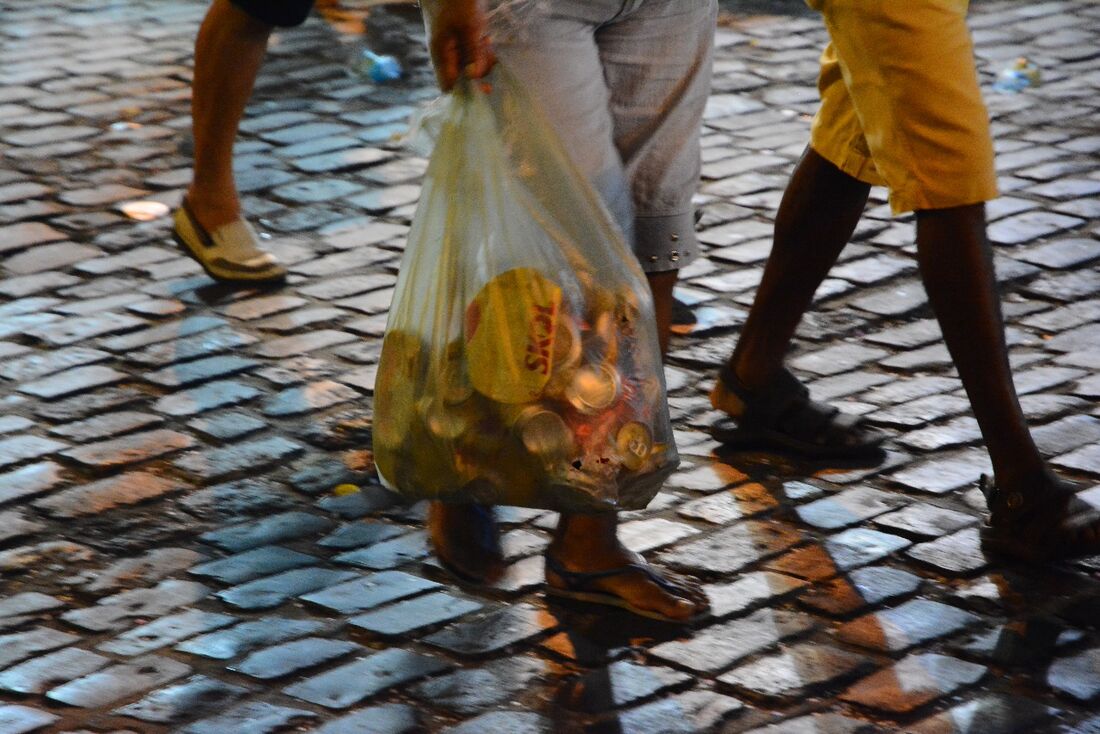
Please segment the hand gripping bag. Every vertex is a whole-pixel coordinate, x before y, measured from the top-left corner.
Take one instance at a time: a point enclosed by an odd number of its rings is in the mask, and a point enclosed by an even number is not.
[[[435,123],[436,141],[405,250],[383,342],[374,395],[373,451],[382,483],[409,498],[511,505],[575,512],[639,509],[646,506],[679,462],[669,418],[652,302],[643,272],[594,190],[570,161],[560,141],[519,84],[498,65],[488,92],[480,84],[464,83],[444,101]]]

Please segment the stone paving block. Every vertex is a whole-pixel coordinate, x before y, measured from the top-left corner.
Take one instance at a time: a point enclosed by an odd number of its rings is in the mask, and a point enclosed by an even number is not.
[[[1083,631],[1067,627],[1055,619],[1038,617],[1030,619],[1018,620],[967,636],[952,646],[952,650],[969,659],[984,663],[994,664],[1006,668],[1026,668],[1037,669],[1048,664],[1060,651],[1079,644],[1086,635]]]
[[[786,575],[765,571],[742,573],[732,582],[705,584],[703,588],[711,605],[711,615],[716,619],[742,614],[765,604],[771,605],[795,593],[806,586],[806,582]]]
[[[1100,444],[1090,444],[1067,454],[1055,458],[1051,462],[1059,467],[1086,472],[1092,474],[1100,474]]]
[[[746,734],[876,734],[883,731],[870,722],[852,718],[834,713],[815,713],[788,719],[781,722],[747,730]]]
[[[152,692],[139,701],[116,709],[113,713],[151,723],[177,724],[189,719],[206,716],[223,710],[251,691],[245,688],[202,675],[195,675],[180,683]]]
[[[480,609],[484,606],[478,602],[453,596],[442,592],[435,592],[407,601],[400,602],[356,616],[349,620],[350,624],[374,634],[393,637],[453,620]]]
[[[841,700],[879,711],[896,714],[909,713],[933,701],[950,695],[981,680],[988,671],[986,667],[934,653],[910,654],[897,663],[855,683],[840,695]]]
[[[643,665],[632,661],[624,660],[590,672],[569,683],[562,692],[559,699],[566,708],[576,711],[595,713],[636,705],[652,697],[686,687],[694,681],[690,675],[664,667]]]
[[[620,524],[618,534],[621,543],[629,549],[638,553],[644,553],[676,542],[684,538],[697,534],[699,530],[689,525],[660,518],[652,518],[643,520],[635,520]]]
[[[910,595],[921,586],[921,578],[902,570],[883,566],[869,566],[852,570],[846,576],[830,580],[813,588],[799,597],[800,603],[816,611],[838,617],[846,616],[882,602]]]
[[[116,507],[135,504],[181,490],[186,486],[176,480],[146,472],[131,472],[117,476],[66,489],[34,502],[35,507],[52,516],[62,518],[73,518],[96,514]]]
[[[746,617],[708,627],[689,639],[664,642],[650,649],[649,654],[656,659],[693,672],[706,675],[717,673],[729,668],[739,661],[768,648],[787,638],[801,635],[815,628],[815,623],[810,616],[799,613],[765,608],[757,611]]]
[[[314,620],[302,620],[271,617],[244,622],[230,628],[198,636],[176,645],[174,649],[195,655],[222,660],[234,658],[255,648],[317,633],[324,628],[324,624]]]
[[[33,250],[7,257],[2,264],[7,271],[16,275],[24,275],[57,270],[64,271],[73,265],[103,255],[99,249],[70,242],[60,242],[36,246]]]
[[[192,515],[208,521],[215,520],[220,523],[236,522],[259,515],[273,515],[298,506],[298,500],[288,492],[266,481],[243,479],[212,486],[193,491],[179,501],[179,507]],[[263,539],[256,545],[263,545]]]
[[[237,618],[227,615],[192,609],[162,617],[123,633],[117,637],[100,644],[95,649],[127,657],[153,651],[179,642],[190,637],[224,627],[237,622]]]
[[[292,511],[222,528],[204,534],[199,538],[230,552],[238,552],[263,546],[323,533],[332,527],[333,522],[327,518],[306,512]]]
[[[287,695],[328,708],[337,709],[346,708],[364,699],[390,689],[445,670],[450,667],[449,663],[438,657],[416,653],[397,648],[389,648],[292,685],[282,690]]]
[[[161,367],[183,361],[207,356],[233,349],[239,349],[259,341],[258,337],[224,328],[216,328],[202,333],[158,343],[138,351],[126,352],[125,357],[127,361],[151,367]]]
[[[619,714],[616,719],[617,731],[627,734],[645,734],[658,731],[664,734],[689,734],[695,732],[712,730],[724,721],[733,717],[744,709],[744,705],[737,699],[706,690],[696,690],[645,705]]]
[[[23,705],[9,704],[0,706],[0,730],[9,734],[28,734],[46,727],[60,719],[58,715]]]
[[[131,464],[147,461],[171,453],[192,447],[196,443],[190,435],[167,429],[158,429],[92,444],[88,444],[62,452],[62,456],[87,468],[99,471],[116,470]]]
[[[801,643],[789,647],[777,654],[763,657],[733,670],[718,678],[718,682],[742,694],[767,700],[793,700],[812,695],[820,696],[827,689],[842,684],[868,672],[875,665],[869,658],[829,646],[812,643]]]
[[[136,408],[148,399],[148,394],[133,387],[125,386],[103,388],[91,393],[76,395],[51,402],[38,404],[35,409],[36,415],[56,423],[70,422],[85,419],[91,416],[125,408]]]
[[[833,558],[825,547],[821,545],[807,545],[795,549],[778,557],[768,560],[765,564],[766,569],[813,582],[819,582],[832,577],[839,573],[842,569],[838,568]]]
[[[126,624],[128,620],[161,616],[179,607],[192,604],[207,596],[210,590],[198,583],[167,578],[155,587],[130,590],[101,599],[96,605],[66,612],[61,617],[65,622],[90,631],[102,632],[118,628]]]
[[[103,340],[103,348],[116,352],[124,353],[170,341],[186,339],[227,325],[227,320],[214,316],[191,316],[166,323],[126,335]]]
[[[107,385],[115,384],[128,378],[126,374],[105,366],[91,365],[71,369],[31,382],[25,383],[19,386],[19,391],[37,397],[49,400]]]
[[[8,338],[24,334],[30,329],[54,323],[61,319],[58,315],[51,313],[32,313],[5,317],[3,323],[0,327],[0,336]]]
[[[900,510],[879,516],[874,519],[874,524],[884,530],[921,539],[931,539],[938,538],[979,522],[977,517],[927,503],[914,503]]]
[[[537,713],[529,711],[496,711],[487,713],[454,726],[450,726],[441,730],[441,734],[502,734],[506,732],[510,734],[551,734],[551,721]]]
[[[521,602],[453,625],[424,638],[424,642],[459,656],[475,658],[488,656],[551,631],[557,626],[557,620],[538,608]]]
[[[344,402],[359,399],[359,393],[353,389],[337,382],[325,380],[311,383],[303,386],[290,388],[274,396],[265,403],[264,410],[266,415],[274,417],[292,416],[324,409]]]
[[[0,441],[0,468],[12,466],[19,463],[51,454],[67,447],[69,444],[33,435],[20,435]]]
[[[722,574],[735,572],[748,565],[778,554],[801,540],[801,535],[794,529],[776,522],[767,523],[749,520],[717,531],[703,538],[684,543],[660,555],[660,560],[680,568]]]
[[[44,611],[53,610],[66,606],[65,602],[55,597],[35,591],[24,592],[0,598],[0,628],[14,627],[22,621]]]
[[[83,420],[52,427],[50,433],[73,441],[84,442],[107,438],[145,428],[155,427],[163,423],[165,419],[161,416],[143,412],[123,410],[96,416]]]
[[[235,584],[276,573],[313,564],[318,561],[316,557],[278,546],[263,546],[228,557],[197,565],[188,570],[192,575],[209,577],[226,584]]]
[[[261,680],[267,680],[283,677],[299,671],[314,667],[364,649],[358,644],[344,640],[333,640],[315,637],[309,637],[283,643],[254,652],[239,663],[231,666],[227,669]]]
[[[442,585],[420,577],[398,571],[382,571],[302,595],[301,600],[344,615],[371,609],[387,603],[429,591],[440,589]]]
[[[80,282],[75,276],[55,271],[11,277],[0,280],[0,294],[15,298],[27,296],[71,285]]]
[[[409,705],[392,703],[369,707],[328,722],[312,732],[315,734],[415,734],[423,729],[420,715],[417,709]]]
[[[220,380],[162,397],[154,406],[157,411],[172,416],[189,416],[215,409],[238,405],[261,395],[260,391],[250,385],[231,380]]]
[[[225,378],[251,370],[261,364],[256,361],[234,355],[220,355],[169,366],[145,375],[143,379],[162,386],[175,388],[189,386],[215,379]]]
[[[223,442],[229,442],[260,431],[268,427],[268,423],[241,411],[227,411],[221,413],[200,416],[187,422],[188,427],[210,438]]]
[[[317,542],[319,546],[341,550],[356,548],[369,545],[389,539],[407,532],[407,528],[372,520],[363,520],[349,523],[343,525]]]
[[[21,511],[0,511],[0,544],[16,539],[32,535],[46,529],[47,525],[29,519]]]
[[[113,591],[126,587],[156,582],[176,572],[188,569],[194,564],[205,559],[203,555],[189,549],[181,548],[154,548],[141,556],[119,559],[105,568],[97,570],[82,589],[89,592]]]
[[[909,546],[911,541],[895,535],[882,533],[866,528],[853,528],[827,538],[824,545],[838,570],[847,570],[872,563]]]
[[[1046,681],[1050,688],[1061,695],[1083,702],[1090,702],[1100,697],[1100,648],[1094,647],[1073,656],[1058,659],[1048,668]]]
[[[66,346],[89,340],[95,337],[118,332],[132,330],[145,324],[144,320],[129,315],[108,312],[98,314],[72,317],[27,330],[28,336],[41,341],[52,347]]]
[[[47,692],[47,698],[70,705],[86,708],[98,708],[145,691],[189,674],[190,667],[175,660],[158,656],[148,656],[135,659],[129,663],[114,665],[64,684]]]
[[[24,572],[46,562],[59,563],[80,563],[88,561],[95,557],[95,552],[89,547],[67,541],[45,541],[32,545],[20,546],[0,552],[0,571],[7,572],[17,571]]]
[[[897,607],[865,616],[843,625],[836,631],[839,639],[861,647],[886,652],[900,652],[955,633],[964,628],[978,623],[981,618],[955,607],[930,600],[917,598],[909,601]]]
[[[287,727],[305,724],[319,718],[315,712],[304,709],[299,709],[258,701],[254,701],[241,704],[214,716],[193,723],[180,730],[182,734],[224,734],[229,731],[239,734],[273,734],[281,730],[286,731]]]
[[[335,561],[374,570],[381,570],[394,568],[427,556],[430,552],[426,532],[416,531],[360,549],[344,553],[334,557]]]
[[[539,677],[547,674],[551,667],[545,662],[532,656],[518,655],[461,669],[416,685],[410,690],[417,699],[434,706],[463,715],[473,715],[492,707],[515,701],[537,683]]]
[[[970,407],[968,400],[961,396],[941,394],[932,395],[881,410],[875,411],[865,416],[865,420],[873,424],[904,429],[916,428],[968,411]]]
[[[891,479],[907,487],[935,494],[943,494],[957,489],[965,485],[977,482],[982,473],[992,475],[992,468],[987,455],[984,451],[974,450],[966,450],[955,453],[940,455],[931,460],[910,465],[892,474]]]
[[[246,610],[258,610],[276,607],[293,597],[352,579],[356,576],[355,572],[330,570],[314,566],[291,570],[231,587],[215,594],[226,603],[234,607]]]
[[[66,239],[64,234],[42,222],[23,222],[16,224],[0,227],[0,252],[8,252]]]
[[[28,630],[0,636],[0,670],[40,653],[48,652],[74,643],[80,639],[76,636],[47,627],[39,626]]]
[[[906,501],[903,497],[867,487],[855,487],[796,508],[796,512],[802,521],[815,527],[827,530],[836,529],[856,524],[903,505]]]
[[[1074,228],[1082,224],[1082,219],[1043,210],[1026,212],[1000,220],[988,226],[988,235],[991,242],[1004,245],[1020,245],[1044,237],[1048,237],[1061,231]]]
[[[173,462],[177,467],[206,481],[215,481],[245,471],[254,473],[297,456],[303,452],[304,448],[301,444],[281,436],[272,436],[221,448],[190,452]]]
[[[10,380],[32,380],[93,362],[100,362],[110,358],[110,354],[102,350],[83,347],[66,347],[66,348],[21,355],[17,358],[5,361],[0,366],[0,377]]]
[[[995,693],[982,696],[958,705],[908,728],[915,734],[1022,734],[1041,731],[1048,720],[1058,714],[1059,710],[1022,696]]]
[[[19,499],[28,497],[48,491],[62,481],[61,466],[51,461],[45,461],[24,466],[18,469],[0,475],[0,503],[5,503]]]
[[[978,528],[968,528],[933,541],[916,545],[909,549],[905,555],[948,575],[968,575],[981,571],[990,563],[981,549]]]
[[[255,352],[260,356],[270,358],[280,358],[303,354],[351,341],[356,338],[353,334],[336,330],[320,330],[301,335],[290,336],[267,341]]]
[[[77,647],[68,647],[32,659],[8,669],[0,674],[0,689],[22,694],[41,694],[54,685],[82,677],[102,668],[111,662],[109,658]]]

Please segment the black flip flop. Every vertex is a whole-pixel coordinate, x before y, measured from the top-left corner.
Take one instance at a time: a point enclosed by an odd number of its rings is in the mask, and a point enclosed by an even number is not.
[[[685,619],[676,619],[652,610],[637,607],[622,597],[609,592],[590,588],[593,582],[630,573],[640,573],[657,586],[672,595],[683,598],[684,587],[678,586],[660,575],[650,566],[644,563],[629,563],[610,569],[593,572],[574,572],[564,568],[559,561],[550,555],[545,555],[547,569],[559,577],[566,586],[558,587],[546,584],[546,593],[551,596],[577,601],[620,608],[642,617],[675,624],[692,624],[710,615],[710,608],[706,607],[692,617]]]

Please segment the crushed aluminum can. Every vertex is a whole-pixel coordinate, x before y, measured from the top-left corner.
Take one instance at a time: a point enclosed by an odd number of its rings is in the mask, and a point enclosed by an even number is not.
[[[653,446],[653,435],[651,430],[642,423],[632,421],[622,426],[617,433],[615,441],[617,456],[628,471],[637,471],[643,468],[651,457]]]
[[[546,463],[553,464],[567,461],[575,454],[575,438],[573,433],[559,414],[538,404],[525,407],[512,417],[511,423],[513,431],[528,452]]]
[[[613,367],[605,363],[583,365],[577,369],[572,381],[565,390],[565,397],[577,412],[587,415],[593,415],[606,410],[614,403],[620,392],[621,384],[619,375]]]
[[[562,289],[537,270],[530,268],[516,268],[496,276],[484,286],[467,309],[465,322],[467,367],[471,383],[478,392],[500,403],[527,403],[539,399],[551,376],[555,340],[562,299]]]

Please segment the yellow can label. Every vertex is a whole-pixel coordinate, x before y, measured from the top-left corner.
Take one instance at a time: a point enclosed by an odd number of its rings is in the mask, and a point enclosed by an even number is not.
[[[554,359],[554,347],[558,321],[561,314],[562,289],[538,271],[530,268],[517,268],[503,273],[489,281],[466,310],[466,345],[469,379],[477,391],[496,401],[504,403],[521,403],[536,400],[542,393],[551,375]]]

